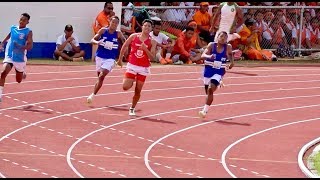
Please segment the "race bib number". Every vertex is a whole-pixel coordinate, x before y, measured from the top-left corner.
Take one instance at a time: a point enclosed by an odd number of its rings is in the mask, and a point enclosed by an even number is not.
[[[220,61],[214,61],[213,63],[213,67],[217,69],[220,69],[222,64],[222,62]]]
[[[105,49],[112,50],[113,46],[113,42],[107,41],[106,40],[104,47]]]

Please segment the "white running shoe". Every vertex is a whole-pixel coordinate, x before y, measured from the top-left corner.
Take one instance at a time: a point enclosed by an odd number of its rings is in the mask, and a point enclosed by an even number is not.
[[[134,108],[130,108],[129,111],[129,116],[135,116],[136,114],[135,113],[135,109]]]
[[[198,116],[199,114],[200,118],[205,118],[205,117],[207,113],[201,110],[200,112],[199,110]]]
[[[91,104],[93,100],[94,94],[93,93],[89,95],[87,99],[87,103],[90,104]]]

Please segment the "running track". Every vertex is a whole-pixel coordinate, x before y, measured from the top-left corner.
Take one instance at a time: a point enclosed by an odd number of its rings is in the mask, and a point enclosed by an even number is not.
[[[236,67],[228,72],[224,80],[226,86],[216,92],[214,103],[205,119],[198,119],[197,114],[204,104],[205,96],[200,78],[202,66],[152,66],[152,74],[148,79],[136,111],[138,116],[134,118],[128,117],[128,110],[133,93],[131,89],[125,93],[121,87],[124,70],[117,68],[106,78],[105,83],[92,105],[88,106],[85,102],[86,98],[92,91],[96,78],[93,66],[44,66],[28,65],[28,78],[21,84],[15,83],[13,72],[8,77],[3,99],[0,109],[0,176],[9,178],[22,177],[50,177],[54,178],[75,177],[187,177],[191,178],[212,177],[263,177],[305,177],[298,167],[297,155],[302,146],[319,136],[320,116],[320,67]]]

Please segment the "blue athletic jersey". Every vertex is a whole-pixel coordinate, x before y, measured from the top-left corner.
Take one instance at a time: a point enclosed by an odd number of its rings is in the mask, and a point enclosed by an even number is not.
[[[222,52],[220,53],[217,52],[217,43],[213,43],[212,52],[210,53],[214,55],[213,59],[211,59],[207,58],[204,63],[205,64],[204,73],[204,77],[211,77],[215,74],[218,74],[222,76],[225,74],[225,70],[227,57],[227,44],[224,45],[224,48]]]
[[[115,60],[119,52],[118,50],[119,46],[118,39],[118,32],[116,31],[110,35],[108,27],[106,30],[101,36],[99,40],[102,40],[103,38],[103,43],[100,44],[96,52],[96,56],[97,56],[104,59],[113,59]]]
[[[18,25],[12,25],[10,29],[10,34],[11,32],[10,38],[6,46],[6,51],[5,53],[7,57],[11,58],[13,62],[24,62],[27,51],[27,50],[20,48],[26,45],[27,37],[29,33],[31,30],[27,27],[21,29],[20,30]]]

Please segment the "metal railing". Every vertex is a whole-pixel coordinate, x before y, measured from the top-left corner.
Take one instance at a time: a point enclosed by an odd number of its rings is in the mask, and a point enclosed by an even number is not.
[[[320,9],[320,6],[240,6],[243,10],[246,19],[249,14],[258,10],[262,12],[265,17],[265,11],[275,11],[279,9],[287,12],[293,9],[295,10],[295,13],[290,13],[291,17],[287,15],[284,17],[293,21],[295,27],[299,27],[300,29],[296,35],[296,38],[292,38],[292,30],[284,27],[287,24],[284,22],[281,28],[284,29],[285,36],[284,40],[287,41],[288,46],[295,44],[295,46],[292,50],[296,51],[300,56],[301,52],[320,51],[320,49],[313,48],[306,45],[305,36],[301,29],[303,29],[303,18],[298,18],[304,16],[305,9]],[[199,9],[199,6],[152,6],[142,7],[136,6],[138,7],[122,7],[123,11],[127,9],[131,9],[136,13],[140,11],[151,11],[155,12],[160,19],[162,19],[163,24],[162,31],[168,34],[174,38],[187,26],[187,22],[192,19],[192,14],[195,10]],[[266,38],[262,37],[262,42],[260,42],[260,46],[264,49],[273,50],[271,51],[277,50],[272,47]],[[172,14],[168,13],[172,8],[176,13],[173,18],[167,16]],[[216,6],[209,6],[209,11],[218,7]],[[271,18],[271,22],[273,18],[277,18],[275,14]],[[176,22],[172,21],[172,19],[176,19]],[[151,12],[149,16],[153,16]],[[271,37],[275,39],[275,36]],[[252,15],[256,18],[254,14]],[[317,19],[320,21],[320,18]]]

